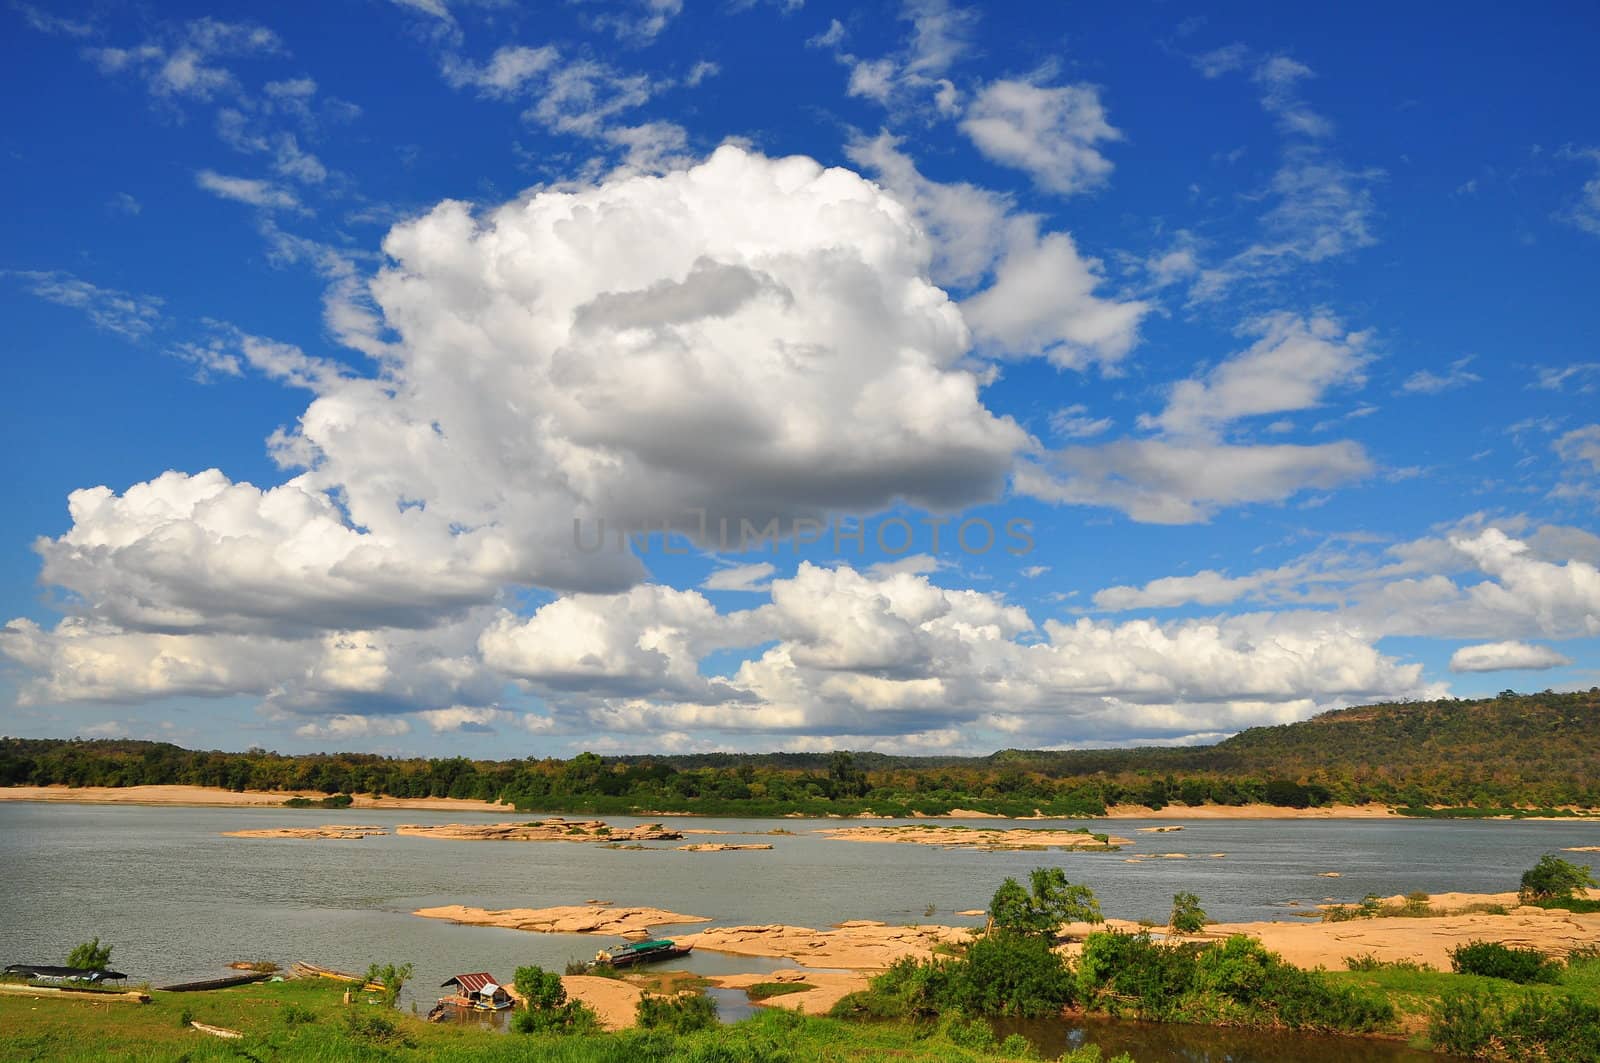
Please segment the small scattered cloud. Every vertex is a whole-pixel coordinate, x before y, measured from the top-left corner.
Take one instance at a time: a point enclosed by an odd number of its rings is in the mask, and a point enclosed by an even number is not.
[[[728,566],[712,572],[701,584],[701,589],[714,591],[761,592],[769,589],[771,578],[777,569],[773,564],[766,562]]]
[[[1453,362],[1441,373],[1425,369],[1411,374],[1401,385],[1401,392],[1413,394],[1436,394],[1465,387],[1482,381],[1482,377],[1467,368],[1475,359],[1469,355]]]
[[[163,321],[162,298],[98,286],[64,271],[7,271],[2,274],[19,280],[32,295],[52,303],[82,311],[96,327],[134,341],[148,337]]]
[[[299,211],[303,209],[300,202],[293,192],[263,180],[224,175],[208,169],[196,173],[196,186],[221,198],[243,203],[266,210],[280,210]]]
[[[1508,670],[1544,670],[1571,664],[1572,660],[1550,647],[1515,641],[1505,641],[1462,647],[1451,656],[1449,664],[1450,670],[1457,673],[1475,673]]]

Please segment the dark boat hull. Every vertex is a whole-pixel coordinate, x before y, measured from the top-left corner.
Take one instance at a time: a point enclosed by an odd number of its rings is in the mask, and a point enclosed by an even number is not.
[[[692,946],[676,946],[632,953],[624,952],[614,955],[609,964],[616,968],[621,968],[679,958],[688,955],[692,950]]]

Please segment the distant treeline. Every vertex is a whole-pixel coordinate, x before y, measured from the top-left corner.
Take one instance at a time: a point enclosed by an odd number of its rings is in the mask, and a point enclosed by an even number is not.
[[[1493,699],[1376,705],[1328,712],[1302,723],[1250,729],[1213,746],[1055,751],[1004,750],[986,757],[901,757],[872,753],[714,754],[503,760],[396,758],[351,753],[283,755],[255,748],[242,753],[190,751],[165,743],[125,740],[0,739],[0,785],[129,786],[143,784],[187,784],[242,790],[290,790],[512,801],[519,809],[606,813],[687,811],[711,814],[937,814],[961,807],[1010,814],[1095,815],[1115,804],[1269,804],[1286,807],[1375,802],[1411,808],[1438,806],[1486,809],[1600,806],[1600,693],[1600,688],[1581,693],[1503,694]]]

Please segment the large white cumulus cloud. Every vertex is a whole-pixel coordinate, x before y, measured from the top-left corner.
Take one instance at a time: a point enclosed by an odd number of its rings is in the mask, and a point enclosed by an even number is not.
[[[615,591],[644,575],[631,555],[576,548],[573,519],[687,520],[695,509],[733,522],[879,509],[897,501],[948,509],[997,496],[1026,433],[983,407],[976,374],[959,364],[970,344],[960,310],[927,278],[931,249],[904,208],[868,180],[803,158],[771,159],[727,146],[696,167],[659,177],[629,177],[574,191],[543,191],[481,214],[452,201],[392,230],[384,246],[391,263],[372,282],[372,296],[390,335],[377,379],[326,373],[302,381],[317,394],[297,425],[273,439],[275,457],[298,475],[271,489],[231,482],[222,472],[170,473],[117,494],[102,486],[73,494],[71,531],[40,544],[47,579],[90,615],[131,629],[161,631],[421,626],[494,597],[506,584]]]

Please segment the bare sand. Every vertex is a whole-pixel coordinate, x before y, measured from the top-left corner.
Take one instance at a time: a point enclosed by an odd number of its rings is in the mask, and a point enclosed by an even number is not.
[[[603,1029],[614,1030],[629,1028],[635,1025],[637,1004],[644,991],[636,985],[619,979],[581,975],[563,976],[562,982],[570,999],[578,1000],[596,1012]]]
[[[387,836],[387,829],[380,826],[324,825],[317,827],[296,827],[274,828],[221,832],[222,836],[246,838],[319,840],[358,840],[370,836]]]
[[[86,803],[207,806],[282,806],[287,799],[298,796],[318,801],[330,795],[319,791],[235,791],[219,788],[177,785],[159,785],[116,787],[72,787],[52,785],[0,787],[0,801],[30,801]],[[356,794],[351,808],[512,812],[511,805],[462,799],[377,797],[369,794]]]
[[[616,935],[625,937],[650,934],[656,926],[709,922],[709,918],[646,907],[615,907],[608,904],[493,910],[454,905],[417,909],[413,915],[448,920],[459,924],[508,928],[536,932]]]
[[[537,841],[585,842],[637,842],[681,839],[681,832],[654,828],[650,826],[614,827],[600,820],[569,821],[559,817],[548,817],[543,820],[478,824],[401,825],[396,828],[396,834],[449,840],[530,842]]]
[[[713,985],[731,989],[745,989],[761,983],[804,983],[812,988],[803,991],[771,997],[757,1003],[762,1006],[772,1006],[801,1011],[809,1015],[824,1015],[841,999],[851,993],[866,989],[870,980],[867,974],[855,971],[804,971],[797,969],[786,969],[763,974],[746,974],[713,976],[708,979]]]
[[[956,826],[889,826],[885,827],[856,827],[823,829],[814,832],[834,840],[873,843],[904,843],[968,849],[1006,850],[1052,848],[1097,850],[1106,847],[1132,844],[1129,839],[1111,837],[1104,843],[1092,835],[1072,830],[975,828]]]
[[[935,954],[935,946],[970,941],[970,928],[932,925],[893,926],[877,921],[858,920],[842,923],[827,931],[780,924],[710,928],[693,935],[676,938],[679,944],[737,955],[786,958],[805,967],[838,968],[873,971],[884,969],[906,955],[924,959]]]
[[[773,845],[769,843],[746,843],[740,844],[718,843],[697,843],[675,847],[680,851],[699,852],[719,852],[761,850],[773,850]]]

